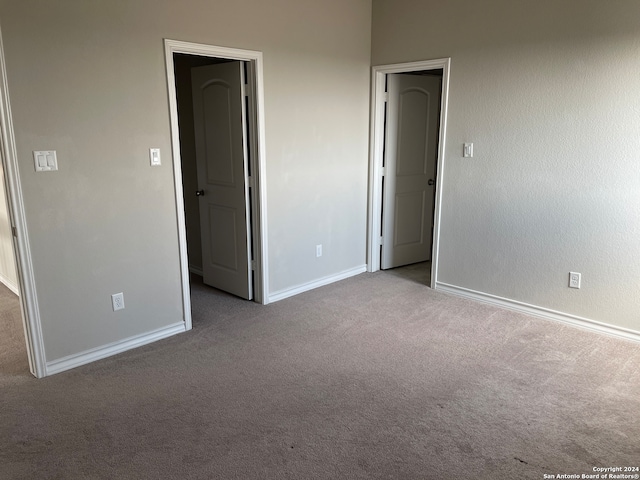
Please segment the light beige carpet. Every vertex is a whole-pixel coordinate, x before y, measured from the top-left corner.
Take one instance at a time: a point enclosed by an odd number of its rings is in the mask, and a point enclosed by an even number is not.
[[[0,284],[0,385],[9,384],[17,377],[30,375],[29,370],[20,306],[18,297],[4,285]]]
[[[198,284],[193,287],[194,331],[39,381],[25,376],[0,377],[0,477],[10,479],[542,479],[544,474],[591,474],[594,467],[636,465],[640,464],[640,345],[438,293],[395,271],[365,274],[266,306],[242,301]]]

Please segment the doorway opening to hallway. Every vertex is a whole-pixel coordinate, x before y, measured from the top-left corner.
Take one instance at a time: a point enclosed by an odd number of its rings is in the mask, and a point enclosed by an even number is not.
[[[247,300],[267,303],[267,269],[265,255],[265,195],[261,187],[264,180],[264,126],[262,96],[262,54],[258,52],[165,40],[176,193],[180,247],[181,274],[186,327],[191,329],[191,282],[195,275],[198,282]]]
[[[427,270],[423,276],[425,283],[434,287],[437,276],[437,264],[441,177],[445,135],[449,59],[378,67],[373,67],[372,113],[372,143],[370,165],[370,201],[368,265],[370,271],[414,265],[410,270]]]

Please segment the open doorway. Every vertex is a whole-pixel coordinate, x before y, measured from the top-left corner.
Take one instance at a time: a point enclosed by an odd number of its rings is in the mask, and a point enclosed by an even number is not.
[[[21,317],[29,369],[34,376],[41,378],[47,375],[47,369],[41,327],[40,314],[35,291],[35,283],[26,223],[26,218],[19,172],[7,80],[6,65],[1,35],[0,33],[0,161],[2,166],[0,174],[0,181],[4,190],[2,194],[5,201],[5,210],[7,214],[7,220],[10,231],[9,237],[15,265],[16,281],[16,289],[19,293],[20,317]]]
[[[20,303],[20,295],[13,239],[12,227],[9,212],[4,179],[4,172],[0,164],[0,376],[11,376],[25,374],[29,374],[29,365],[24,326]]]
[[[409,266],[413,268],[403,270],[419,273],[424,270],[424,276],[418,276],[425,285],[429,282],[433,233],[433,217],[435,202],[435,180],[437,176],[437,155],[442,83],[442,69],[422,71],[386,74],[386,87],[385,133],[383,162],[380,263],[383,270]]]
[[[369,214],[368,271],[401,267],[416,281],[435,287],[437,272],[439,222],[449,71],[449,59],[373,67]]]
[[[176,193],[186,328],[191,328],[190,296],[191,282],[203,283],[245,299],[266,303],[266,277],[264,217],[264,175],[263,126],[261,102],[262,81],[260,53],[165,40],[171,121]]]

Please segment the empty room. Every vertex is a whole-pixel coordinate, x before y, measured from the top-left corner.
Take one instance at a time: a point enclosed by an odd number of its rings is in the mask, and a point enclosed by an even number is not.
[[[0,143],[3,179],[0,231],[0,352],[0,477],[10,479],[356,478],[443,479],[640,478],[640,113],[640,3],[636,1],[382,0],[55,0],[0,0]]]

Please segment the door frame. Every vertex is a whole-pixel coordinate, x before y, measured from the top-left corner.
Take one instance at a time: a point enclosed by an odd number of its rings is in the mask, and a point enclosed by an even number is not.
[[[177,216],[180,266],[185,324],[186,330],[192,329],[188,255],[187,250],[185,214],[182,179],[177,101],[173,54],[185,54],[204,57],[212,57],[252,62],[255,88],[253,103],[255,110],[254,120],[256,124],[253,130],[257,136],[255,143],[257,152],[255,158],[251,159],[253,172],[251,186],[254,190],[251,203],[255,260],[254,281],[254,301],[264,304],[268,303],[268,266],[266,254],[267,248],[265,136],[263,59],[262,52],[187,42],[164,38],[167,85],[168,89],[176,206]]]
[[[432,247],[432,259],[430,287],[436,288],[438,269],[438,262],[444,159],[448,102],[450,68],[451,58],[445,58],[396,64],[381,65],[372,67],[370,137],[368,218],[367,247],[367,271],[372,272],[380,270],[380,248],[382,240],[382,221],[381,217],[383,201],[382,195],[383,161],[385,130],[385,106],[387,99],[385,88],[387,74],[443,69],[441,101],[440,125],[438,134],[439,142],[437,155],[434,213],[434,223]]]
[[[15,136],[11,111],[3,43],[0,32],[0,140],[1,158],[4,174],[4,183],[9,217],[13,233],[13,247],[20,295],[19,296],[30,371],[36,378],[44,378],[47,374],[47,369],[40,314],[37,298],[35,280],[26,220],[26,216],[18,164]]]

